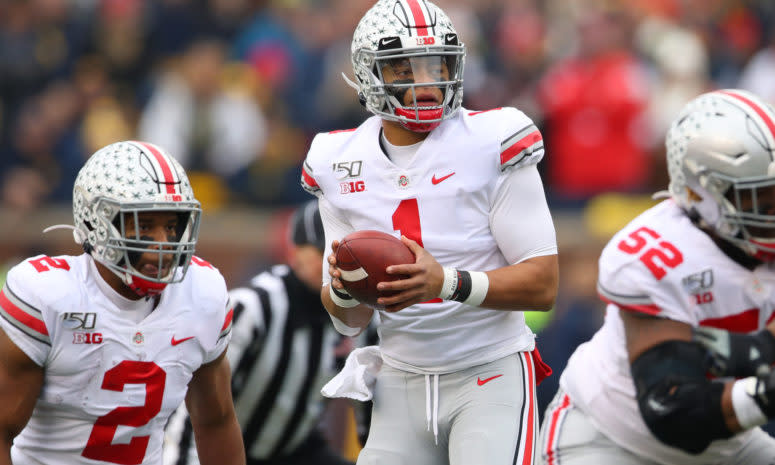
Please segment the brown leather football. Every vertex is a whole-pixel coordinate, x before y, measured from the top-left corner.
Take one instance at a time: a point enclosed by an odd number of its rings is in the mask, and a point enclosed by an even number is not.
[[[388,275],[385,270],[390,265],[414,263],[415,257],[408,247],[402,243],[400,239],[386,233],[374,230],[363,230],[349,234],[342,239],[336,255],[337,266],[342,274],[341,280],[346,290],[357,300],[373,307],[377,307],[377,298],[393,294],[393,292],[379,292],[376,287],[379,282],[385,282],[403,278],[401,275]]]

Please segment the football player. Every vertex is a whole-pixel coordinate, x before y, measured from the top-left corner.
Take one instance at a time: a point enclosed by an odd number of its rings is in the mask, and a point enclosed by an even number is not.
[[[85,252],[77,256],[32,256],[11,269],[0,295],[0,459],[0,464],[162,464],[163,429],[170,415],[185,398],[203,464],[244,464],[244,449],[230,394],[230,367],[224,355],[231,333],[231,310],[223,277],[211,264],[193,255],[198,235],[201,211],[182,166],[162,148],[148,143],[130,141],[111,144],[92,154],[78,174],[73,191],[74,238]]]
[[[689,102],[674,121],[666,137],[670,197],[640,215],[612,238],[600,256],[598,292],[608,304],[604,324],[589,342],[577,347],[560,379],[560,389],[546,412],[541,433],[541,450],[544,464],[731,464],[762,465],[775,463],[775,440],[758,427],[775,416],[775,385],[769,377],[741,379],[708,378],[708,368],[716,365],[718,374],[740,374],[745,363],[709,365],[706,350],[692,340],[693,328],[715,328],[745,332],[760,330],[775,316],[775,276],[772,266],[775,261],[775,110],[756,95],[740,90],[729,89],[706,93]]]
[[[558,272],[555,232],[536,165],[544,155],[541,133],[522,111],[508,107],[475,112],[462,107],[465,48],[444,11],[426,0],[380,0],[363,16],[354,33],[351,52],[355,80],[350,82],[362,104],[374,115],[355,129],[316,135],[303,166],[302,185],[318,198],[328,247],[321,298],[339,332],[354,336],[365,329],[376,310],[361,304],[344,291],[334,257],[341,238],[353,231],[371,229],[398,235],[417,257],[414,264],[387,267],[387,272],[402,279],[378,284],[382,290],[398,292],[378,300],[377,316],[382,367],[377,376],[369,436],[357,464],[530,464],[533,460],[537,430],[535,385],[549,370],[535,353],[535,336],[525,324],[523,310],[550,310],[557,292]]]

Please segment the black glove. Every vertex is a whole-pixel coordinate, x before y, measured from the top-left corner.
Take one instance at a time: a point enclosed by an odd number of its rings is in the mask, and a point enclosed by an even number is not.
[[[708,370],[715,376],[729,376],[741,378],[751,376],[761,376],[770,372],[771,365],[775,362],[775,336],[766,329],[753,333],[734,333],[721,329],[706,327],[695,327],[693,331],[693,341],[697,342],[709,351],[709,365]],[[759,371],[763,369],[767,371]]]
[[[752,382],[748,385],[746,390],[751,396],[768,419],[775,419],[775,371],[771,370],[769,366],[761,365],[760,372],[756,375],[755,384]]]

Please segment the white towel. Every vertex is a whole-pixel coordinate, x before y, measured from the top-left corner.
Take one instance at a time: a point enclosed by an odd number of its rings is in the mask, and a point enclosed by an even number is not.
[[[331,398],[344,397],[362,401],[372,400],[375,382],[383,362],[379,346],[367,346],[352,351],[347,358],[343,369],[321,389],[322,396]]]

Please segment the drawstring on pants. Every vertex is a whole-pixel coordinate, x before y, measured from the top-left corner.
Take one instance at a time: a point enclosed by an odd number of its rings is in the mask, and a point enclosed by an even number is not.
[[[438,445],[438,395],[439,374],[430,375],[425,373],[426,401],[426,411],[427,431],[431,431],[431,420],[433,423],[433,429],[435,444]],[[433,392],[431,392],[431,386],[430,377],[433,376]]]

